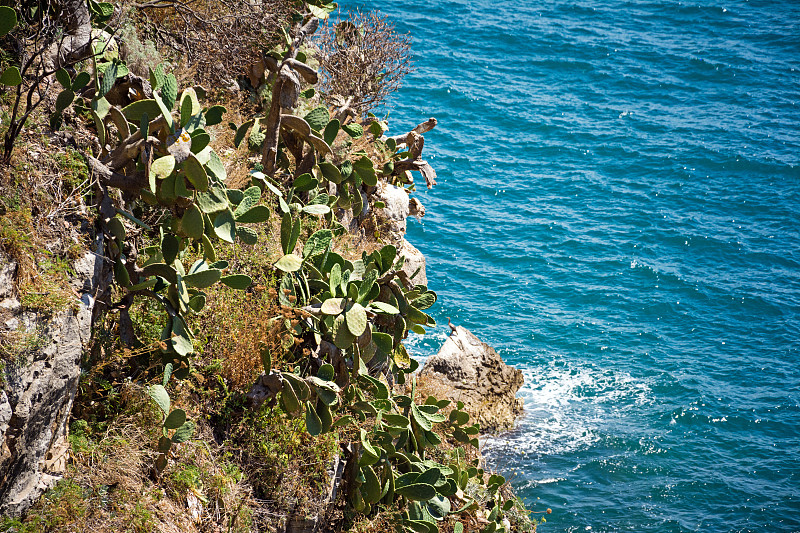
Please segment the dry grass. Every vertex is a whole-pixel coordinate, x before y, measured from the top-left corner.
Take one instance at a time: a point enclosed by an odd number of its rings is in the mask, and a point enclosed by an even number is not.
[[[50,313],[69,307],[78,297],[69,285],[71,262],[87,250],[88,240],[83,227],[89,220],[84,198],[92,191],[88,171],[80,152],[70,144],[86,138],[78,133],[56,135],[37,125],[46,122],[45,110],[40,107],[30,119],[35,124],[20,135],[9,165],[0,165],[0,248],[18,263],[15,284],[16,291],[24,308]]]
[[[168,0],[153,0],[141,2],[126,1],[122,7],[142,33],[141,40],[151,40],[163,51],[169,50],[187,79],[192,77],[195,82],[218,86],[222,82],[228,83],[244,73],[246,67],[259,59],[263,49],[269,49],[277,39],[281,27],[288,24],[292,11],[292,2],[288,0],[264,0],[256,3],[245,0],[192,0],[188,1]]]
[[[19,530],[27,533],[52,531],[67,532],[151,532],[158,528],[162,531],[198,531],[187,518],[180,503],[165,497],[164,492],[154,484],[150,475],[154,458],[153,443],[156,436],[154,429],[160,422],[160,417],[141,389],[130,386],[122,391],[126,410],[114,419],[104,432],[98,433],[84,424],[74,423],[70,440],[70,464],[64,479],[29,510],[25,519],[19,525]]]
[[[272,320],[275,316],[293,321],[294,317],[289,310],[281,308],[276,299],[277,295],[263,288],[259,288],[251,292],[227,290],[221,288],[216,291],[203,318],[203,329],[209,340],[204,349],[204,355],[222,361],[222,373],[229,387],[238,391],[247,391],[262,371],[261,350],[267,351],[273,359],[273,364],[278,368],[286,348],[294,346],[294,339],[285,333],[282,320]]]

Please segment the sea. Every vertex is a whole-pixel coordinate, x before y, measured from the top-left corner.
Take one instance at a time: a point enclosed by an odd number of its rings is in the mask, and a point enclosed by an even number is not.
[[[382,2],[342,0],[340,10],[381,11],[401,34],[410,33],[414,70],[378,114],[389,114],[390,133],[398,134],[433,116],[439,125],[425,136],[424,156],[438,172],[438,185],[428,192],[420,175],[416,195],[428,212],[419,223],[410,219],[407,238],[427,256],[429,286],[440,298],[431,311],[439,325],[409,342],[412,352],[423,358],[437,352],[448,334],[447,318],[471,331],[524,373],[525,414],[515,430],[482,443],[490,465],[504,472],[541,523],[538,532],[800,532],[800,2],[796,0],[544,0],[524,1],[457,0]]]

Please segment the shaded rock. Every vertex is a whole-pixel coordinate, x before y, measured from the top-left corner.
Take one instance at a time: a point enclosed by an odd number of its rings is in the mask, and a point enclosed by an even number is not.
[[[479,422],[482,432],[493,433],[511,429],[517,416],[522,414],[523,404],[521,399],[516,398],[516,393],[524,382],[521,370],[505,364],[497,352],[466,329],[459,326],[446,341],[438,353],[428,359],[420,373],[420,388],[423,393],[433,394],[439,398],[447,397],[455,401],[464,401],[466,411],[470,413],[472,419]]]
[[[0,325],[0,334],[8,335],[12,327],[22,334],[35,336],[36,341],[11,361],[6,361],[3,389],[0,393],[0,512],[12,515],[20,515],[44,492],[56,483],[65,469],[68,449],[67,435],[70,413],[79,382],[81,357],[84,345],[90,338],[95,293],[101,280],[99,264],[101,255],[89,253],[79,263],[76,270],[91,277],[76,281],[76,286],[85,290],[75,302],[73,308],[57,312],[51,317],[28,312],[19,313],[14,319]],[[0,293],[12,294],[13,289],[0,286]],[[97,250],[102,252],[102,240],[97,241]],[[8,309],[20,309],[17,304]]]

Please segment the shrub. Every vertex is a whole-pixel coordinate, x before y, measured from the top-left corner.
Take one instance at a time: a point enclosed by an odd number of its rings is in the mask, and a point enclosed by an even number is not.
[[[316,55],[320,68],[320,89],[325,102],[345,110],[349,108],[353,115],[360,116],[379,105],[390,95],[399,89],[403,79],[412,69],[409,52],[411,37],[407,34],[398,34],[384,16],[374,12],[365,13],[357,12],[348,19],[335,23],[329,19],[320,34],[317,44],[318,50]]]

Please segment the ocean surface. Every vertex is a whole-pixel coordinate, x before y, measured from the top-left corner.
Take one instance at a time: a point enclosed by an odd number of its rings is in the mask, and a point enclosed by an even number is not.
[[[428,257],[429,286],[440,295],[433,312],[440,325],[410,344],[419,356],[435,354],[448,332],[447,317],[469,329],[524,372],[526,413],[517,430],[484,443],[490,463],[513,475],[512,483],[535,511],[553,510],[539,532],[800,532],[800,2],[752,0],[678,2],[661,0],[422,1],[374,2],[345,0],[342,9],[380,9],[402,33],[411,32],[416,70],[388,104],[391,132],[400,133],[433,116],[440,126],[426,135],[425,155],[439,173],[439,185],[416,194],[428,211],[421,223],[410,222],[408,238]]]

